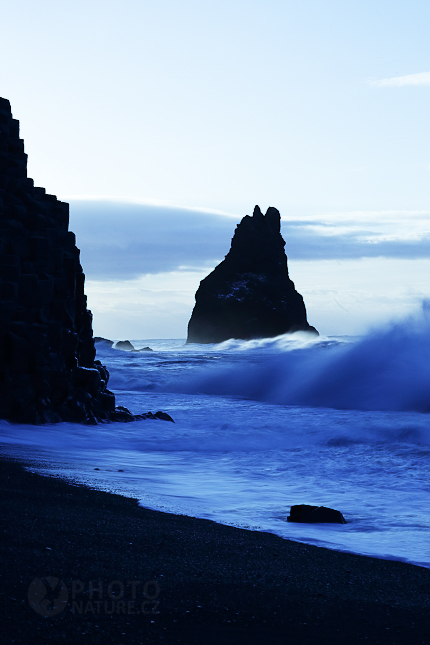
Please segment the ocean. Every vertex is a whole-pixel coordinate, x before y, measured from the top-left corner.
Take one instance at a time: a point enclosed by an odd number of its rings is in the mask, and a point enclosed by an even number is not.
[[[302,333],[255,341],[229,341],[216,345],[187,345],[184,340],[129,339],[136,348],[150,346],[153,352],[126,352],[97,344],[97,356],[110,370],[109,388],[116,393],[117,404],[126,406],[134,413],[166,411],[176,423],[154,420],[86,426],[66,423],[40,426],[15,425],[0,420],[0,451],[26,460],[32,470],[136,498],[142,506],[161,511],[189,515],[252,530],[268,531],[289,539],[343,551],[408,562],[430,568],[430,482],[430,314],[425,306],[421,315],[372,331],[361,337],[315,337]],[[287,523],[291,504],[325,505],[342,511],[347,525]]]

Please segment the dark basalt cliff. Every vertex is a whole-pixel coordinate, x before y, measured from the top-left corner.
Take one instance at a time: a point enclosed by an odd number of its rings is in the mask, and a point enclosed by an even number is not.
[[[302,296],[295,289],[294,284],[289,278],[286,254],[284,250],[285,243],[280,233],[280,214],[276,208],[270,207],[264,216],[257,205],[252,216],[245,216],[237,227],[232,240],[230,251],[222,262],[201,282],[196,294],[196,303],[188,327],[187,343],[217,343],[231,338],[248,339],[271,337],[300,330],[318,333],[307,321],[306,310]]]
[[[27,178],[27,156],[24,152],[23,142],[19,137],[19,122],[12,117],[9,101],[0,98],[0,418],[29,423],[53,422],[62,420],[94,423],[99,420],[130,420],[134,417],[124,408],[115,410],[115,397],[106,387],[109,377],[107,369],[96,360],[92,329],[92,314],[88,311],[84,287],[85,278],[80,262],[74,234],[68,230],[69,206],[41,188],[35,188],[32,180]]]

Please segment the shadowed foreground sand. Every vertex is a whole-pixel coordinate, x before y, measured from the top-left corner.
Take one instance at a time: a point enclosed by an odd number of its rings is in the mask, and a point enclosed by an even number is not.
[[[1,603],[3,643],[152,643],[217,644],[356,643],[430,643],[430,570],[407,564],[347,554],[284,540],[268,533],[251,532],[188,517],[161,513],[139,508],[136,501],[26,472],[17,462],[1,462],[1,556]]]

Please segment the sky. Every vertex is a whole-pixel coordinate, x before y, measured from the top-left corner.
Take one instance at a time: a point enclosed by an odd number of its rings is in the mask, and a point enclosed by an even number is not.
[[[309,322],[324,334],[359,334],[390,319],[407,315],[429,296],[430,232],[430,138],[428,124],[430,91],[429,0],[396,1],[306,0],[300,3],[287,0],[73,0],[17,0],[1,3],[0,95],[9,99],[29,156],[28,169],[36,184],[70,203],[70,221],[80,247],[95,334],[113,338],[184,338],[199,281],[227,254],[236,223],[258,203],[263,211],[272,205],[280,209],[291,277],[305,300]]]

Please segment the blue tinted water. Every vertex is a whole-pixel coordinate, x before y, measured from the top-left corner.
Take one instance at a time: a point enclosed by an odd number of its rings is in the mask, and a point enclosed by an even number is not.
[[[65,423],[38,427],[0,423],[0,447],[5,451],[30,460],[42,472],[59,475],[140,499],[142,506],[177,513],[181,513],[256,530],[270,531],[283,537],[327,547],[430,566],[429,530],[430,400],[430,323],[426,314],[360,338],[314,338],[301,334],[260,341],[231,341],[218,345],[186,345],[180,340],[131,340],[137,348],[149,345],[154,352],[127,352],[98,346],[98,356],[111,372],[110,388],[117,394],[117,404],[128,406],[134,413],[165,410],[176,422],[150,421],[83,426]],[[326,505],[341,510],[349,523],[345,525],[311,525],[286,523],[291,504]]]

